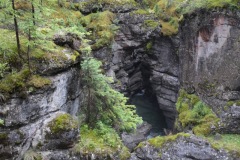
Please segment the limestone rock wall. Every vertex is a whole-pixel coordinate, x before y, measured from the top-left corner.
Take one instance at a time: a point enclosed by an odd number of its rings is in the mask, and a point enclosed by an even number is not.
[[[20,159],[23,155],[30,147],[34,149],[39,148],[39,144],[41,144],[43,150],[53,149],[57,146],[51,146],[62,140],[57,139],[53,140],[46,140],[46,135],[49,130],[48,126],[49,122],[59,115],[66,113],[68,113],[74,116],[76,115],[79,109],[81,100],[80,83],[80,73],[79,69],[73,68],[65,72],[60,73],[54,76],[49,77],[52,82],[51,86],[37,91],[28,95],[26,99],[21,98],[15,95],[6,103],[0,106],[0,114],[5,123],[4,127],[0,127],[1,142],[0,157],[3,157],[5,159]],[[68,137],[75,136],[79,136],[75,132],[73,135],[69,134]]]
[[[144,90],[157,97],[160,109],[163,110],[168,126],[168,128],[172,129],[177,114],[176,112],[175,105],[180,84],[178,78],[179,70],[178,65],[179,67],[178,57],[176,53],[176,49],[178,44],[176,40],[161,36],[160,31],[160,26],[153,28],[149,28],[144,25],[145,21],[154,19],[154,15],[141,15],[130,13],[122,13],[118,15],[120,29],[116,36],[111,49],[104,48],[101,50],[95,52],[95,56],[105,61],[105,67],[107,74],[115,79],[115,87],[125,94],[129,96],[139,91]]]
[[[233,109],[239,107],[231,107],[232,110],[226,111],[226,102],[240,100],[240,38],[240,12],[221,9],[217,10],[207,11],[199,11],[186,17],[185,21],[181,24],[180,31],[180,45],[179,49],[180,71],[180,78],[181,86],[186,89],[190,93],[194,93],[200,95],[205,102],[210,105],[215,112],[223,120],[225,131],[239,133],[239,130],[229,125],[224,124],[238,123],[236,116],[231,113],[238,112],[237,110],[233,111]]]

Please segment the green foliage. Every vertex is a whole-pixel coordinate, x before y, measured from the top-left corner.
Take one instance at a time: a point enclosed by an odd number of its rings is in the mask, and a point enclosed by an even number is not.
[[[151,8],[155,6],[155,4],[160,0],[142,0],[142,4],[143,4],[145,8]]]
[[[231,9],[239,9],[238,1],[236,0],[185,0],[143,0],[142,3],[144,7],[146,13],[154,13],[159,19],[162,26],[162,28],[161,33],[166,36],[171,36],[178,33],[179,21],[183,20],[183,15],[189,13],[191,13],[198,9],[204,9],[202,8],[209,9],[218,7],[221,8],[227,7]],[[144,11],[142,11],[138,13],[144,13]]]
[[[160,23],[153,20],[146,20],[145,19],[144,24],[147,28],[151,28],[154,29],[158,27],[159,25],[160,27]]]
[[[115,20],[115,16],[112,12],[108,11],[104,11],[104,12],[93,13],[81,18],[80,21],[84,27],[85,26],[88,30],[89,31],[93,33],[91,35],[90,38],[92,40],[96,42],[91,46],[93,50],[94,49],[97,49],[109,44],[113,39],[115,34],[118,29],[118,27],[112,22]]]
[[[148,51],[152,49],[153,43],[151,40],[150,42],[148,42],[146,46],[146,50]]]
[[[178,121],[180,123],[175,123],[179,126],[176,127],[181,130],[185,128],[192,128],[194,133],[198,135],[208,135],[211,131],[211,125],[216,126],[218,121],[217,117],[211,109],[199,99],[199,97],[193,94],[187,94],[184,90],[180,90],[178,100],[176,104],[176,107],[179,114]]]
[[[0,63],[7,63],[11,68],[11,66],[15,66],[20,61],[18,56],[17,53],[17,48],[16,44],[15,35],[14,31],[12,31],[5,29],[0,29],[0,40],[1,38],[0,45]],[[22,43],[26,42],[26,38],[25,40],[24,38],[21,44],[24,44]]]
[[[38,75],[33,75],[32,77],[31,75],[29,82],[28,80],[28,85],[31,86],[35,87],[36,88],[41,88],[46,85],[50,85],[51,84],[51,80],[47,78],[42,77]]]
[[[91,126],[95,126],[98,121],[103,121],[101,122],[109,126],[113,126],[119,130],[124,130],[131,131],[132,129],[136,129],[137,124],[141,123],[142,119],[137,115],[135,110],[135,106],[131,105],[126,105],[127,99],[120,93],[116,91],[110,86],[111,78],[104,76],[101,72],[100,65],[101,67],[101,62],[96,60],[92,58],[85,58],[81,65],[83,76],[83,83],[85,84],[84,88],[85,92],[85,100],[84,105],[82,113],[86,115],[86,122]]]
[[[187,133],[177,133],[179,134],[164,136],[159,136],[149,139],[148,141],[150,144],[151,145],[157,148],[161,148],[164,144],[168,142],[175,141],[177,138],[182,137],[188,137],[191,135]],[[138,146],[139,147],[143,146],[143,143],[145,142],[141,142]]]
[[[139,10],[136,10],[130,13],[133,14],[142,15],[146,15],[150,14],[148,10],[141,9],[137,9]]]
[[[6,133],[0,133],[0,140],[3,141],[7,139],[8,139],[8,134]]]
[[[23,160],[42,160],[42,158],[41,154],[38,153],[32,150],[28,150],[24,155]]]
[[[76,120],[69,114],[62,114],[58,116],[49,123],[49,128],[50,126],[51,133],[56,134],[64,132],[74,130],[72,129],[76,129],[78,128],[78,124],[77,120]]]
[[[225,107],[227,111],[228,107],[236,105],[236,106],[240,106],[240,100],[235,100],[237,101],[228,101],[225,106]]]
[[[75,145],[74,150],[75,153],[80,153],[84,155],[90,154],[93,153],[100,156],[105,155],[109,155],[118,153],[119,154],[121,158],[119,159],[125,159],[129,158],[130,154],[127,148],[122,144],[121,140],[116,131],[112,128],[99,121],[94,129],[89,128],[88,125],[82,125],[80,129],[81,138],[80,139],[79,143]]]
[[[6,70],[10,69],[9,68],[7,63],[0,63],[0,78],[3,78],[6,71]]]
[[[29,77],[30,73],[28,69],[24,69],[20,71],[21,72],[12,73],[8,75],[3,79],[0,82],[0,91],[3,93],[13,93],[16,89],[20,88],[24,88],[26,85],[27,78]]]
[[[3,126],[4,124],[4,119],[3,121],[0,117],[0,126]]]
[[[240,155],[240,135],[236,134],[222,134],[221,137],[221,139],[217,140],[212,136],[206,137],[208,141],[209,141],[213,148],[220,150],[220,149],[224,149],[228,151],[232,154],[237,154],[238,158]]]
[[[189,13],[191,13],[197,9],[202,8],[210,9],[213,8],[217,8],[217,7],[221,8],[226,7],[235,8],[239,8],[239,7],[236,0],[207,0],[203,1],[199,0],[188,0],[186,1],[182,1],[184,2],[179,1],[178,10],[181,11],[182,14]]]
[[[87,8],[91,6],[94,6],[95,8],[99,8],[99,9],[103,7],[101,6],[109,6],[109,8],[126,7],[133,7],[138,6],[138,3],[134,0],[87,0],[89,1],[84,1],[79,3],[78,8],[81,10],[85,10],[85,8]]]
[[[57,7],[57,1],[53,0],[42,1],[42,5],[36,0],[32,1],[35,9],[34,19],[31,8],[31,1],[17,0],[15,5],[16,11],[12,11],[11,1],[5,0],[1,0],[0,5],[1,10],[0,13],[0,64],[0,77],[1,81],[0,88],[1,95],[7,98],[10,98],[6,94],[19,91],[28,91],[28,86],[38,88],[50,84],[49,80],[43,79],[37,75],[30,77],[28,76],[21,78],[21,71],[26,69],[28,65],[28,56],[27,52],[29,51],[29,57],[32,75],[38,68],[40,63],[43,65],[48,65],[53,63],[60,68],[67,61],[75,61],[79,54],[74,51],[67,56],[63,51],[65,48],[56,45],[52,40],[53,36],[57,33],[63,32],[64,34],[71,33],[82,39],[82,43],[84,46],[84,37],[87,33],[80,23],[79,20],[82,15],[79,11],[74,11],[63,8]],[[16,15],[19,25],[21,50],[22,60],[17,53],[17,46],[15,36],[15,32],[7,27],[13,25],[13,15]],[[35,26],[33,22],[33,21],[35,21]],[[86,49],[82,46],[80,47]]]

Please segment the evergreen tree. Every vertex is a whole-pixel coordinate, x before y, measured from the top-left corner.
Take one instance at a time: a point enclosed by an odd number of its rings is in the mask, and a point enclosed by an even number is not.
[[[129,131],[136,128],[137,124],[141,123],[142,119],[135,113],[135,106],[131,105],[126,105],[127,99],[124,95],[113,89],[109,84],[112,80],[112,79],[103,75],[100,68],[101,62],[93,58],[89,57],[84,60],[81,65],[84,87],[84,91],[85,99],[83,109],[83,114],[85,114],[85,121],[90,127],[94,127],[100,121],[105,124],[113,127],[118,130],[124,130]]]

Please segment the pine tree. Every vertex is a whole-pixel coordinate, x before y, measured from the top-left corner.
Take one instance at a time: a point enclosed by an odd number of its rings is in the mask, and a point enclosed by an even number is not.
[[[109,83],[113,80],[110,78],[105,76],[102,72],[100,68],[101,62],[93,58],[89,57],[82,62],[81,66],[84,86],[84,91],[85,99],[84,103],[83,112],[86,116],[85,121],[90,127],[95,127],[96,123],[100,121],[105,124],[109,126],[113,126],[115,129],[129,131],[136,128],[138,124],[142,122],[141,118],[135,113],[135,106],[131,105],[126,105],[127,99],[124,95],[113,89]]]

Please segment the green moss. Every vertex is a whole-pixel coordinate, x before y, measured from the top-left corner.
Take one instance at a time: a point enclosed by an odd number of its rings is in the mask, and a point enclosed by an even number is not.
[[[209,9],[216,8],[228,8],[226,7],[232,8],[239,9],[239,5],[236,3],[239,3],[235,0],[204,0],[206,1],[196,0],[192,1],[188,0],[188,1],[181,2],[181,3],[178,8],[179,12],[180,10],[182,14],[187,13],[191,13],[195,11],[196,9],[203,8]],[[178,0],[180,1],[182,0]]]
[[[71,59],[74,63],[76,61],[77,57],[81,56],[80,55],[77,51],[73,51],[75,52],[71,55]]]
[[[136,10],[130,13],[132,14],[145,15],[149,15],[151,13],[147,10],[141,9],[137,9],[139,10]]]
[[[0,117],[0,126],[3,126],[4,124],[4,119],[3,121]]]
[[[103,6],[109,6],[110,8],[127,7],[134,7],[138,6],[138,3],[134,0],[89,0],[85,2],[80,2],[78,6],[79,9],[81,10],[85,10],[87,8],[91,7],[91,6],[95,8],[101,8]]]
[[[230,108],[229,107],[236,105],[236,106],[240,106],[240,100],[235,100],[237,101],[228,101],[223,108],[225,112],[226,111]]]
[[[144,23],[144,25],[148,28],[154,29],[158,27],[159,25],[160,27],[160,23],[158,21],[150,20],[145,20]]]
[[[120,158],[121,159],[125,160],[125,159],[129,158],[130,154],[129,150],[123,145],[120,138],[117,133],[114,129],[107,126],[100,122],[99,122],[94,130],[90,128],[86,125],[81,126],[80,131],[81,138],[80,139],[79,143],[75,145],[74,150],[75,153],[79,153],[85,155],[87,155],[93,153],[93,154],[101,156],[106,155],[118,154]]]
[[[218,149],[216,150],[224,149],[228,151],[233,154],[237,155],[239,158],[240,154],[240,135],[234,134],[223,134],[222,133],[221,138],[222,139],[216,140],[213,135],[205,138],[209,141],[213,148]]]
[[[75,129],[79,128],[78,127],[78,122],[69,114],[62,114],[58,116],[49,123],[49,128],[50,126],[51,133],[56,134],[68,131]]]
[[[0,132],[0,143],[4,145],[9,145],[9,140],[8,133],[4,132]]]
[[[119,155],[120,159],[121,160],[125,160],[129,159],[129,158],[131,155],[131,153],[130,153],[128,148],[124,146],[121,148]]]
[[[0,91],[4,93],[13,93],[15,89],[22,88],[26,86],[26,81],[30,74],[29,70],[28,69],[24,69],[19,72],[10,74],[5,77],[5,78],[0,81]]]
[[[42,77],[38,75],[34,75],[32,76],[31,76],[29,81],[28,82],[29,85],[34,87],[37,88],[41,88],[46,85],[50,85],[51,84],[51,80],[47,78]]]
[[[143,4],[145,8],[153,8],[155,5],[159,0],[142,0],[142,4]]]
[[[7,140],[8,138],[8,134],[6,133],[0,133],[0,141],[2,142]]]
[[[148,140],[149,143],[153,146],[157,148],[161,148],[165,143],[175,141],[177,138],[182,137],[190,137],[190,134],[184,133],[178,133],[178,134],[166,136],[158,136],[154,138]],[[142,144],[140,143],[139,145],[141,146]]]
[[[89,31],[93,33],[91,34],[90,39],[96,42],[91,46],[93,50],[94,49],[97,49],[109,44],[110,44],[114,37],[115,33],[118,29],[119,28],[115,25],[113,23],[116,17],[114,16],[116,15],[109,11],[105,11],[103,12],[93,13],[81,18],[80,21],[84,27],[85,26],[88,30]]]
[[[216,8],[216,7],[221,8],[227,7],[231,9],[238,9],[240,8],[238,4],[237,0],[204,0],[206,1],[198,0],[176,0],[172,1],[168,0],[160,0],[162,1],[156,0],[151,1],[149,0],[143,0],[142,3],[145,7],[145,10],[147,10],[150,12],[154,12],[155,14],[159,19],[162,26],[162,28],[161,33],[166,36],[170,36],[174,35],[178,33],[179,22],[183,19],[183,14],[190,13],[191,13],[200,8],[203,9],[203,8],[207,9]]]
[[[146,46],[146,50],[148,51],[152,49],[153,43],[152,41],[151,41],[147,43]]]
[[[217,126],[217,121],[218,123],[219,119],[210,108],[210,107],[203,103],[199,98],[199,97],[193,94],[187,94],[184,90],[180,90],[178,100],[176,104],[176,108],[179,114],[176,124],[178,125],[176,127],[180,130],[184,130],[184,128],[189,128],[193,130],[194,134],[199,135],[206,135],[210,134],[212,125],[213,126]]]

